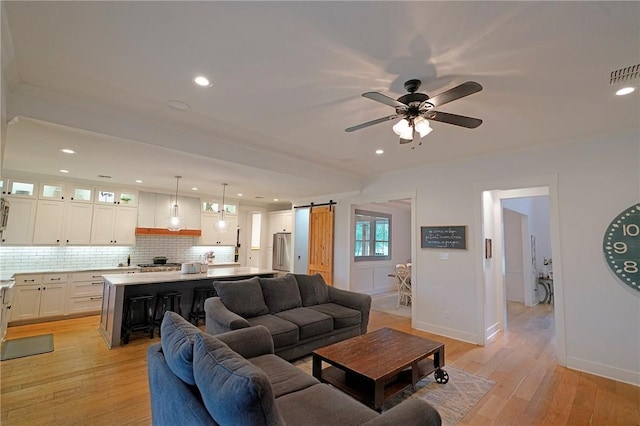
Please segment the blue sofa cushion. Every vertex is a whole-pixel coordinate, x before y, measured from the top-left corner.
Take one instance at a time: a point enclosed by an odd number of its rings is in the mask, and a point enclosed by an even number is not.
[[[268,329],[271,334],[275,348],[279,348],[297,344],[299,340],[299,330],[297,326],[291,322],[273,315],[269,314],[247,319],[251,326],[263,325]]]
[[[195,385],[195,381],[193,373],[193,344],[195,335],[201,334],[202,331],[176,313],[171,311],[167,311],[164,316],[161,325],[161,338],[162,349],[167,364],[171,371],[183,381],[190,385]]]
[[[317,273],[313,275],[299,274],[293,274],[298,284],[302,301],[302,306],[310,306],[329,302],[328,286],[326,284],[323,278],[320,274]]]
[[[290,273],[284,276],[273,278],[259,278],[265,302],[269,310],[269,314],[275,314],[282,311],[302,306],[300,291],[295,277]]]
[[[362,316],[360,311],[337,304],[333,303],[328,303],[308,307],[308,308],[332,316],[334,321],[334,328],[337,329],[353,326],[360,326]]]
[[[302,340],[331,332],[333,329],[333,317],[309,308],[302,307],[300,308],[296,308],[281,312],[275,315],[280,318],[288,321],[298,326],[299,330],[299,338]]]
[[[218,295],[225,306],[231,311],[243,317],[247,318],[267,314],[269,311],[264,299],[258,276],[248,279],[233,281],[214,281],[213,285]]]
[[[264,372],[233,351],[225,344],[213,336],[205,334],[195,336],[194,349],[194,377],[203,399],[204,404],[214,421],[222,425],[285,425],[278,412],[269,379]]]

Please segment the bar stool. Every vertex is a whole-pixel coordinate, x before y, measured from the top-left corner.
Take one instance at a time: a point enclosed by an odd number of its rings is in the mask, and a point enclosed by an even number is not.
[[[165,312],[172,311],[177,313],[182,316],[182,313],[180,305],[181,299],[181,293],[177,291],[165,291],[156,293],[156,301],[153,316],[153,323],[158,326],[158,334],[161,338],[161,325]]]
[[[125,314],[123,319],[122,332],[122,339],[124,344],[128,344],[131,332],[136,331],[143,331],[149,334],[149,338],[153,340],[154,334],[154,326],[151,305],[153,299],[153,295],[145,294],[139,295],[125,296]]]
[[[199,320],[205,318],[204,303],[207,298],[213,297],[217,294],[214,289],[211,285],[210,287],[206,287],[194,288],[193,298],[191,308],[189,315],[189,321],[198,327]]]

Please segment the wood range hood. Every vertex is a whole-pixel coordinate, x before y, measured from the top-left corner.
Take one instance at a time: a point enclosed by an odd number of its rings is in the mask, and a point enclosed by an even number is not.
[[[179,231],[171,231],[166,228],[155,228],[137,227],[135,230],[135,236],[182,236],[201,237],[201,230],[197,229],[183,229]]]

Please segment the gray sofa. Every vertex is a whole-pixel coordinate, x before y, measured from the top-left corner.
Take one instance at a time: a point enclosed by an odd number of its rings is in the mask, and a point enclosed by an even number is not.
[[[370,314],[371,296],[335,288],[327,285],[321,275],[287,274],[276,278],[254,278],[238,281],[215,281],[213,284],[218,296],[205,300],[206,324],[206,332],[213,335],[237,329],[260,325],[265,326],[271,333],[274,343],[276,354],[287,360],[292,360],[309,354],[314,350],[327,345],[366,333]]]
[[[273,342],[269,331],[263,326],[252,327],[212,336],[205,333],[175,313],[167,312],[163,318],[161,343],[152,344],[147,351],[148,375],[151,401],[152,421],[154,425],[236,425],[249,426],[272,425],[329,425],[333,426],[366,425],[415,425],[436,426],[441,424],[440,414],[424,400],[409,399],[381,414],[369,408],[329,385],[319,383],[316,379],[274,354]]]

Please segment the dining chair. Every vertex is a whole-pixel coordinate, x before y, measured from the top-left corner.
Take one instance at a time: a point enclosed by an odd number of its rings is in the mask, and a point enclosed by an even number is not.
[[[411,304],[412,294],[412,290],[410,281],[411,275],[411,270],[405,266],[396,265],[394,269],[394,273],[397,279],[398,296],[397,307],[398,309],[402,303],[407,305],[407,306]]]

